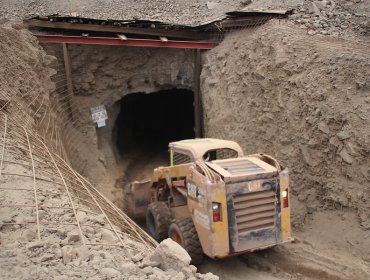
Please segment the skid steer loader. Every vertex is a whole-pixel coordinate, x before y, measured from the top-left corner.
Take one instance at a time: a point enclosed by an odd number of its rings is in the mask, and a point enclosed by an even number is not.
[[[155,168],[151,180],[140,182],[134,182],[126,186],[124,191],[129,215],[137,218],[145,217],[148,233],[159,242],[164,239],[169,237],[184,247],[191,257],[193,264],[199,264],[203,259],[204,254],[215,259],[236,255],[263,249],[287,242],[292,241],[291,232],[289,194],[289,183],[288,170],[284,168],[272,157],[265,154],[257,154],[244,156],[242,150],[238,144],[232,141],[206,138],[186,140],[169,143],[170,161],[170,166]]]

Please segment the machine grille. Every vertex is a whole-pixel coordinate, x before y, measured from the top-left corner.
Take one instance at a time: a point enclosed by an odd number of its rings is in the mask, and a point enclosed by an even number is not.
[[[223,162],[216,163],[232,175],[239,175],[245,173],[254,173],[263,172],[264,170],[263,168],[259,166],[247,159],[245,159],[241,161],[240,160]]]
[[[173,157],[173,164],[175,165],[189,163],[191,162],[191,160],[189,156],[184,154],[174,152]]]
[[[276,196],[274,190],[265,190],[263,191],[253,192],[235,196],[233,198],[233,202],[234,206],[235,216],[237,227],[239,233],[260,229],[268,227],[273,227],[275,223],[276,201]]]
[[[219,161],[219,159],[224,159],[237,158],[238,156],[238,152],[232,149],[226,148],[216,149],[216,157]]]

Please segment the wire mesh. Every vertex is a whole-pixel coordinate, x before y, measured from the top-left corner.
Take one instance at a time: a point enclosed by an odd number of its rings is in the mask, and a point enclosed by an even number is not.
[[[71,242],[71,244],[83,244],[118,245],[92,241],[88,238],[84,229],[88,227],[102,228],[111,231],[117,239],[118,244],[124,246],[131,246],[124,240],[129,238],[144,244],[149,248],[153,247],[156,243],[140,228],[115,206],[105,198],[84,178],[59,156],[51,152],[47,146],[41,139],[26,128],[18,124],[7,114],[1,113],[0,125],[2,126],[0,165],[1,198],[0,207],[19,212],[24,216],[34,216],[35,220],[30,222],[4,223],[0,224],[4,226],[17,224],[22,225],[33,224],[37,232],[37,239],[41,240],[46,228],[55,225],[62,225],[69,226],[71,232],[75,227],[81,236],[77,239],[82,243]],[[58,203],[53,202],[53,197],[62,197],[66,194],[67,198]],[[79,220],[81,213],[86,213],[89,218],[84,221]],[[12,197],[17,197],[17,203],[12,203]],[[54,210],[63,211],[57,215]]]
[[[12,226],[18,226],[36,232],[35,240],[42,240],[50,237],[50,233],[56,234],[63,231],[65,235],[65,245],[95,245],[118,246],[136,250],[138,246],[151,250],[157,243],[110,201],[106,198],[90,183],[71,166],[68,154],[73,154],[73,148],[75,144],[82,146],[77,140],[79,136],[78,123],[73,121],[73,115],[78,111],[70,106],[66,86],[64,68],[62,64],[44,53],[31,38],[19,37],[18,41],[11,38],[15,33],[6,33],[0,44],[0,68],[2,72],[0,91],[0,210],[4,213],[11,213],[19,218],[2,219],[0,230],[5,231]],[[74,157],[76,166],[81,166],[85,162],[77,162]],[[54,83],[48,79],[51,75]],[[104,239],[104,234],[110,236]]]

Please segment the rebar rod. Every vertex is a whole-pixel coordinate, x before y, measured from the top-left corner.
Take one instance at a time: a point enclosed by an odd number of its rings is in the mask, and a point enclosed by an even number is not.
[[[2,170],[5,154],[6,139],[7,129],[7,116],[8,115],[4,114],[4,129],[3,140],[2,151],[0,165],[0,179],[2,175]]]
[[[85,245],[84,235],[83,234],[80,224],[78,220],[76,211],[75,206],[72,199],[70,192],[62,174],[60,170],[48,148],[43,142],[40,142],[44,145],[45,149],[49,155],[62,180],[70,202],[73,209],[73,211],[75,218],[77,222],[78,228],[81,236],[81,240],[84,245]]]
[[[36,177],[33,159],[32,150],[28,135],[28,134],[25,128],[24,127],[25,136],[26,136],[29,148],[29,152],[31,161],[33,176],[33,183],[34,195],[35,207],[36,215],[37,227],[37,231],[38,239],[41,240],[40,226],[39,219],[38,203],[36,185]]]

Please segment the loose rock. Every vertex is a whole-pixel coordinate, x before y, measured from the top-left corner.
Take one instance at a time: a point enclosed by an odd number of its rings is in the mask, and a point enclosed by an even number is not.
[[[165,270],[172,269],[180,271],[185,266],[189,266],[191,259],[189,255],[184,248],[174,241],[169,238],[162,241],[151,255],[149,260],[157,261],[161,264],[160,267]]]

